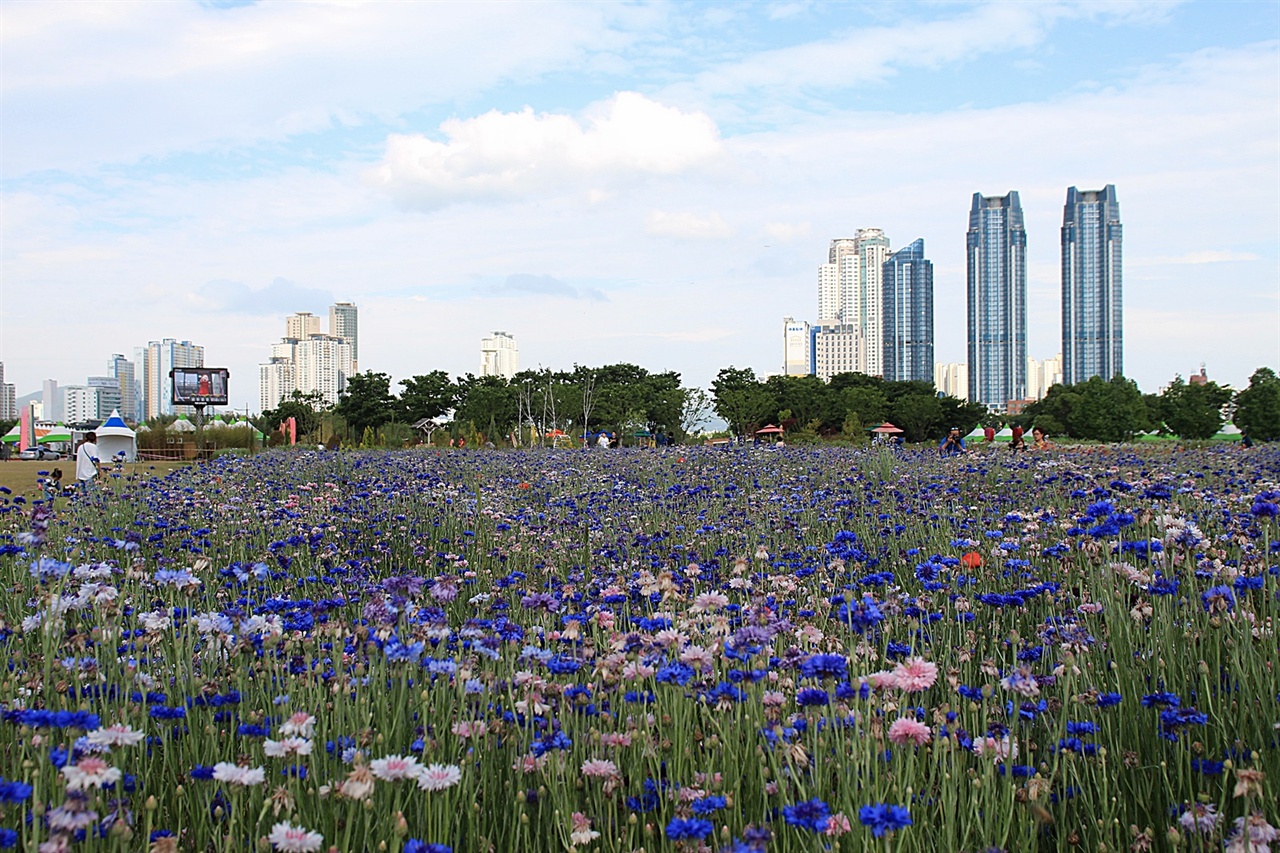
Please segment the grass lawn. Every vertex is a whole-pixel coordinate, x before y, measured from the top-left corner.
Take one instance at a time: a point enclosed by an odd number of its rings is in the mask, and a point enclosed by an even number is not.
[[[16,495],[24,495],[31,498],[40,496],[40,487],[37,481],[44,476],[41,472],[50,472],[56,467],[62,470],[64,484],[74,484],[74,460],[48,461],[26,460],[7,460],[0,463],[0,485],[9,488]],[[144,476],[162,476],[175,468],[189,464],[184,461],[148,461],[123,465],[125,476],[133,474]]]

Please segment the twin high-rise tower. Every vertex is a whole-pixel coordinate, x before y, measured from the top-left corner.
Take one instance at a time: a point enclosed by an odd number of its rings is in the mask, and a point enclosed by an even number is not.
[[[784,361],[786,374],[815,374],[825,380],[840,372],[860,372],[894,381],[934,379],[933,269],[920,238],[894,254],[882,230],[865,227],[850,238],[831,240],[827,262],[818,269],[818,325],[784,319]],[[1018,192],[998,196],[973,195],[966,238],[967,272],[967,398],[1000,412],[1043,392],[1041,379],[1028,376],[1027,323],[1027,234]],[[1122,229],[1114,185],[1094,192],[1068,188],[1061,235],[1062,381],[1069,385],[1098,375],[1108,379],[1123,372]]]
[[[1017,191],[1003,196],[973,196],[967,239],[968,357],[969,399],[1003,412],[1010,402],[1027,399],[1026,270],[1026,230]],[[1123,372],[1122,229],[1114,184],[1096,192],[1068,188],[1061,237],[1062,382],[1071,385],[1097,375],[1108,379]]]

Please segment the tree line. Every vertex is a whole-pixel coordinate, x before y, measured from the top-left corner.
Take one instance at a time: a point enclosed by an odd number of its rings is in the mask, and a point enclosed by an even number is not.
[[[1054,385],[1043,399],[1029,406],[1016,421],[1041,427],[1049,433],[1084,440],[1115,442],[1129,440],[1141,432],[1170,435],[1189,440],[1212,439],[1229,419],[1245,435],[1256,441],[1280,440],[1280,379],[1272,368],[1261,367],[1252,374],[1247,388],[1237,391],[1211,381],[1187,382],[1179,375],[1159,394],[1143,394],[1134,381],[1118,376],[1106,381],[1099,376],[1074,385]]]
[[[679,372],[652,372],[633,364],[620,363],[598,367],[576,366],[570,371],[525,370],[511,378],[465,375],[455,379],[438,370],[400,380],[394,393],[390,375],[371,371],[350,377],[336,407],[328,408],[319,396],[297,394],[254,420],[269,435],[288,417],[295,417],[300,435],[343,433],[346,441],[368,441],[370,434],[408,440],[413,424],[428,421],[444,425],[453,435],[466,433],[498,442],[540,442],[558,432],[581,438],[584,432],[609,431],[623,435],[670,434],[679,441],[699,432],[716,415],[726,423],[730,434],[749,435],[770,423],[784,428],[790,440],[865,440],[867,430],[887,420],[903,430],[906,441],[933,440],[954,426],[966,434],[979,424],[1039,426],[1051,435],[1108,442],[1129,440],[1139,433],[1157,432],[1194,440],[1213,437],[1229,419],[1254,440],[1280,440],[1280,379],[1270,367],[1255,371],[1247,388],[1237,392],[1213,382],[1192,383],[1177,376],[1161,394],[1143,394],[1135,382],[1120,376],[1052,387],[1044,398],[1014,416],[990,415],[982,405],[939,394],[929,382],[894,382],[858,373],[839,374],[826,382],[813,376],[757,376],[752,369],[729,367],[720,370],[709,391],[683,386]]]

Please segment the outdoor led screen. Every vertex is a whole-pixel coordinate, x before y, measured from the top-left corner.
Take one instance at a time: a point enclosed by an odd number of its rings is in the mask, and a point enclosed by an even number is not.
[[[225,368],[203,368],[174,368],[170,373],[173,384],[172,402],[176,405],[206,405],[225,406],[228,402],[228,383],[229,371]]]

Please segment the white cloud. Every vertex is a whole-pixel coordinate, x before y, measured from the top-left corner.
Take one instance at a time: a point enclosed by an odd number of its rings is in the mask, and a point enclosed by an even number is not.
[[[130,163],[141,157],[279,141],[301,133],[387,121],[430,106],[455,104],[491,87],[514,82],[526,84],[555,71],[592,69],[646,30],[656,13],[626,5],[549,2],[504,4],[500,11],[485,3],[355,3],[342,0],[292,0],[223,8],[192,2],[13,2],[2,4],[0,93],[7,128],[22,126],[21,134],[5,129],[6,173],[80,167],[88,163]]]
[[[622,92],[587,111],[582,120],[565,114],[536,114],[529,106],[514,114],[492,111],[473,118],[448,120],[440,128],[447,141],[438,142],[421,135],[391,135],[382,163],[369,174],[372,182],[407,206],[430,209],[458,201],[518,197],[549,190],[563,190],[583,183],[637,175],[673,175],[714,160],[722,149],[715,124],[703,113],[685,113],[634,92]]]
[[[810,223],[806,221],[797,223],[781,222],[775,222],[767,223],[764,227],[764,232],[766,236],[779,242],[788,243],[809,238],[812,230]]]
[[[645,219],[645,232],[651,236],[668,237],[683,239],[722,239],[730,236],[731,230],[717,212],[704,217],[688,211],[670,212],[653,209]]]
[[[893,25],[855,27],[827,39],[754,53],[743,59],[705,71],[688,86],[678,85],[674,89],[720,95],[756,89],[799,90],[809,88],[847,88],[860,83],[884,80],[901,68],[937,68],[950,63],[975,60],[987,54],[1029,49],[1044,42],[1053,26],[1067,20],[1091,19],[1106,22],[1153,22],[1163,19],[1176,4],[1164,0],[1111,2],[1045,2],[991,2],[962,7],[962,13],[933,20],[895,17]]]

